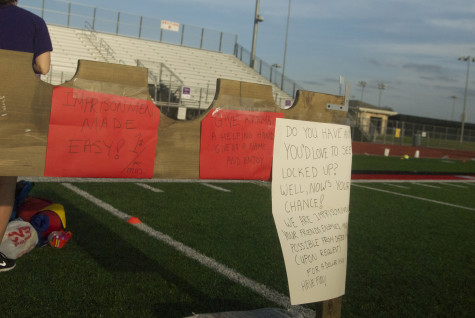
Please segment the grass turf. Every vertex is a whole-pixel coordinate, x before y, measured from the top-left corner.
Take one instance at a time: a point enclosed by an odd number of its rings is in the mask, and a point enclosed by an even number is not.
[[[442,159],[434,159],[418,158],[402,159],[398,157],[370,156],[360,155],[353,155],[352,164],[352,172],[397,172],[420,173],[458,173],[475,174],[475,160],[470,160],[464,161],[460,160]]]
[[[66,207],[68,227],[73,233],[71,241],[61,250],[44,247],[35,250],[19,259],[17,268],[10,272],[0,274],[0,308],[7,309],[6,317],[50,317],[54,315],[73,317],[183,317],[198,313],[276,307],[273,303],[201,265],[89,202],[57,183],[37,183],[31,194],[61,203]],[[398,183],[398,189],[388,184],[365,184],[364,186],[465,206],[471,210],[379,192],[354,184],[351,190],[348,260],[346,294],[343,298],[342,317],[472,317],[474,313],[475,280],[473,231],[475,203],[472,198],[475,188],[474,184],[439,184],[431,183],[431,188],[409,183]],[[195,183],[165,183],[151,184],[165,192],[156,194],[131,183],[77,183],[75,185],[126,213],[139,217],[143,222],[248,277],[288,296],[285,270],[271,211],[270,189],[253,184],[217,184],[233,192],[220,192]]]

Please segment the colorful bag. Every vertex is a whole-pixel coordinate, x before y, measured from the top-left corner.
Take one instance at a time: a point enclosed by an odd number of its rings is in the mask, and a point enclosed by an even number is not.
[[[66,227],[66,220],[64,208],[61,204],[53,203],[46,199],[31,197],[27,197],[22,205],[18,208],[18,217],[32,224],[38,234],[39,240],[38,245],[46,244],[49,234],[55,231],[63,231]]]
[[[36,231],[34,227],[28,222],[24,221],[20,219],[17,219],[9,222],[7,228],[0,245],[0,252],[4,254],[7,258],[12,259],[16,259],[29,252],[35,248],[38,242],[38,236]]]

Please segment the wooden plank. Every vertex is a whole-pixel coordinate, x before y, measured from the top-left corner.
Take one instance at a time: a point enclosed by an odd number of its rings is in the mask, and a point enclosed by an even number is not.
[[[340,318],[341,316],[342,300],[342,296],[337,298],[326,301],[317,303],[316,306],[316,313],[315,318]]]

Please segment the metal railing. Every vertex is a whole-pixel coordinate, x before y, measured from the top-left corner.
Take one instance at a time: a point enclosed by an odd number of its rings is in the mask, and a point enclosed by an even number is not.
[[[41,79],[46,82],[52,84],[61,84],[69,80],[74,77],[75,73],[74,72],[70,72],[58,71],[56,70],[54,65],[51,65],[50,72],[46,75],[41,75]]]
[[[148,68],[149,86],[149,92],[155,104],[165,113],[170,116],[177,116],[177,112],[175,108],[187,108],[186,118],[177,118],[180,119],[191,119],[198,116],[207,109],[214,99],[216,91],[215,87],[209,84],[205,87],[194,87],[187,85],[168,67],[164,63],[152,61],[140,60],[136,60],[137,66]]]
[[[149,91],[153,101],[158,105],[163,104],[165,101],[167,105],[181,106],[181,93],[183,86],[183,81],[171,70],[164,64],[160,62],[147,61],[136,59],[137,66],[148,68],[149,87]]]
[[[96,50],[102,57],[105,62],[108,62],[121,64],[125,64],[124,60],[116,59],[114,50],[110,46],[104,39],[97,37],[97,33],[87,20],[84,25],[84,29],[83,35],[88,39],[89,42]]]

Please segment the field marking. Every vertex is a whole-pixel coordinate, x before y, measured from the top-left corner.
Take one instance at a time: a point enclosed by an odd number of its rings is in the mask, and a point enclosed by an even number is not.
[[[468,188],[462,185],[453,184],[449,182],[444,182],[446,183],[439,183],[442,185],[450,186],[460,188],[464,188],[464,189]]]
[[[219,191],[226,192],[231,192],[231,190],[223,188],[223,187],[216,186],[205,182],[200,184],[202,184],[202,185]]]
[[[76,183],[138,183],[136,182],[143,183],[210,183],[208,182],[217,183],[256,183],[256,180],[222,180],[218,179],[214,180],[210,179],[168,179],[154,178],[150,179],[128,178],[83,178],[61,177],[35,177],[19,176],[19,180],[31,181],[32,182],[37,182]],[[260,182],[266,182],[264,181],[257,181]]]
[[[381,183],[383,184],[394,187],[405,189],[409,189],[409,187],[399,185],[383,182],[385,183]]]
[[[205,255],[161,232],[154,229],[143,223],[137,224],[130,224],[156,239],[172,247],[186,256],[196,261],[202,265],[222,275],[232,281],[250,289],[268,300],[273,302],[289,310],[289,313],[297,313],[305,317],[315,317],[315,311],[301,306],[292,306],[289,297],[253,280],[250,279],[228,267]],[[132,216],[123,212],[85,191],[69,183],[60,183],[65,187],[113,215],[121,219],[126,220]]]
[[[427,187],[432,188],[440,189],[442,187],[427,184],[420,182],[411,182],[411,184],[416,185]]]
[[[251,183],[258,185],[258,186],[266,188],[271,189],[271,187],[272,183],[268,181],[254,181]]]
[[[382,192],[400,196],[429,202],[459,208],[468,210],[473,211],[475,211],[475,208],[468,207],[449,203],[441,201],[434,200],[416,196],[394,192],[386,190],[371,187],[363,185],[358,185],[354,184],[354,186],[368,189]]]
[[[152,191],[156,193],[160,193],[164,192],[163,190],[156,188],[153,187],[147,184],[141,183],[134,183],[137,185],[148,190]]]

